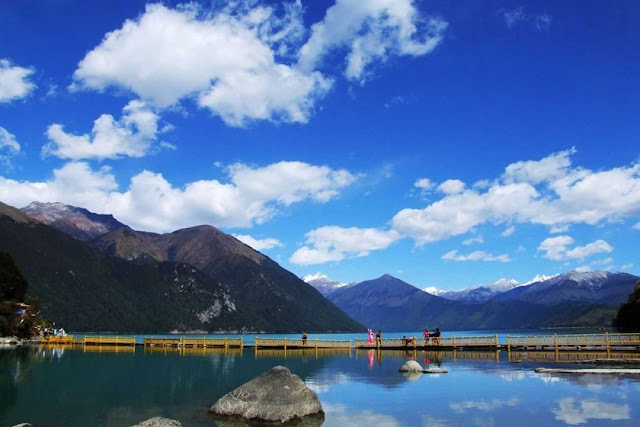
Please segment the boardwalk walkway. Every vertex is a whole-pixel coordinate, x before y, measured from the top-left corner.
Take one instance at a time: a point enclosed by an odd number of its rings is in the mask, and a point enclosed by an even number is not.
[[[427,339],[410,337],[404,338],[384,338],[378,343],[374,342],[370,344],[366,339],[338,340],[311,338],[305,340],[296,338],[266,338],[255,336],[253,345],[245,345],[242,338],[175,337],[165,338],[146,337],[139,344],[134,336],[85,336],[79,339],[72,336],[54,336],[41,339],[41,344],[45,345],[86,346],[131,346],[142,345],[146,348],[236,348],[252,347],[256,349],[342,349],[346,350],[357,349],[418,350],[484,350],[531,351],[553,351],[557,352],[574,351],[615,351],[640,352],[640,333],[606,333],[599,334],[565,334],[508,336],[501,342],[498,335],[462,336],[451,336]]]

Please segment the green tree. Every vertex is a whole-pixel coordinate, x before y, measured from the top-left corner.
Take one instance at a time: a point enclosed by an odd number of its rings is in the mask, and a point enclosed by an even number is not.
[[[24,301],[27,289],[27,281],[9,253],[0,251],[0,301]]]
[[[635,287],[635,288],[629,296],[627,303],[622,304],[616,317],[613,322],[613,326],[617,329],[623,331],[629,331],[640,332],[640,281]]]

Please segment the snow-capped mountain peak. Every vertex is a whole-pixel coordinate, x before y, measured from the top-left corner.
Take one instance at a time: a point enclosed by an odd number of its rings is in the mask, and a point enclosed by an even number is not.
[[[318,272],[319,273],[302,276],[302,280],[317,289],[322,295],[326,296],[331,293],[338,289],[346,287],[352,286],[356,283],[350,283],[340,282],[332,279],[322,273]]]

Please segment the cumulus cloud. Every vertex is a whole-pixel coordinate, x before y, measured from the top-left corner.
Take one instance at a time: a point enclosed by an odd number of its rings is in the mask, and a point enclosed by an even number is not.
[[[621,271],[626,271],[631,269],[635,266],[634,265],[633,263],[626,263],[620,267]]]
[[[278,239],[272,238],[257,239],[249,235],[232,234],[234,237],[247,245],[258,251],[261,251],[284,246]]]
[[[538,246],[538,251],[544,252],[543,257],[552,260],[560,261],[560,260],[583,259],[596,254],[603,253],[609,253],[613,251],[613,247],[604,240],[598,240],[583,246],[577,246],[571,249],[568,247],[574,243],[574,239],[569,236],[564,235],[546,239]]]
[[[455,179],[451,179],[445,181],[438,186],[438,190],[444,194],[451,195],[460,193],[464,190],[465,186],[464,182]]]
[[[368,255],[372,251],[387,248],[399,238],[398,233],[393,230],[386,231],[370,228],[346,228],[334,226],[326,226],[307,232],[305,245],[299,249],[290,257],[290,262],[299,265],[309,265],[320,264],[332,261],[338,261],[348,258]]]
[[[420,56],[430,52],[441,43],[448,24],[442,19],[423,17],[415,6],[413,0],[380,0],[372,1],[350,0],[337,0],[335,4],[327,10],[324,19],[311,27],[311,36],[300,50],[298,65],[305,70],[315,70],[324,57],[338,49],[347,49],[345,76],[349,79],[362,82],[366,78],[367,70],[374,62],[384,62],[390,57],[399,55]]]
[[[46,134],[50,141],[42,149],[43,155],[52,155],[62,158],[75,160],[95,158],[100,159],[113,159],[123,157],[142,157],[149,153],[157,136],[158,130],[158,116],[149,109],[143,102],[135,100],[128,103],[123,109],[122,117],[118,121],[108,114],[102,114],[94,123],[91,134],[76,135],[65,132],[62,124],[52,124],[47,129]]]
[[[640,230],[640,222],[636,223],[633,227],[634,229],[639,230]]]
[[[20,145],[14,135],[4,128],[0,126],[0,165],[10,169],[12,166],[11,162],[11,158],[15,155],[20,152]]]
[[[232,126],[241,126],[252,120],[267,120],[306,123],[316,100],[329,90],[331,81],[313,70],[305,71],[278,61],[277,53],[286,53],[289,43],[299,38],[299,31],[291,30],[301,26],[300,7],[290,6],[285,8],[284,16],[278,15],[273,8],[260,6],[255,8],[229,8],[213,13],[194,3],[190,3],[172,10],[161,4],[148,4],[143,15],[136,20],[127,20],[121,28],[106,34],[102,42],[84,57],[75,72],[72,90],[91,89],[102,91],[112,86],[129,89],[147,102],[159,107],[171,106],[186,97],[195,97],[200,106],[206,108]]]
[[[556,232],[567,229],[570,224],[581,224],[595,225],[604,221],[613,221],[636,216],[640,213],[640,163],[598,171],[571,166],[570,156],[576,151],[572,149],[556,153],[537,161],[517,162],[507,166],[503,175],[486,189],[467,189],[457,194],[449,194],[422,209],[404,209],[397,213],[392,220],[393,228],[408,237],[414,238],[419,245],[466,233],[480,224],[527,223],[546,225]]]
[[[516,224],[534,224],[547,226],[552,233],[565,232],[574,224],[599,225],[631,218],[637,218],[640,213],[640,163],[594,171],[571,165],[571,156],[577,150],[571,149],[549,155],[539,160],[521,161],[508,165],[502,175],[496,179],[483,181],[486,185],[461,188],[463,184],[446,184],[452,187],[439,199],[421,209],[413,208],[401,209],[391,220],[391,229],[399,234],[398,238],[411,238],[419,246],[472,232],[476,227],[487,224],[498,226],[509,225],[501,234],[508,237],[515,229]],[[573,242],[569,236],[546,239],[539,249],[552,259],[582,259],[596,253],[609,252],[614,249],[606,242],[599,240],[582,247],[568,248]],[[332,259],[340,256],[331,252]],[[425,181],[424,185],[428,187],[431,181]]]
[[[227,168],[228,182],[224,183],[216,180],[202,180],[189,183],[182,187],[175,187],[160,174],[145,170],[133,177],[125,191],[120,191],[113,175],[107,166],[94,171],[85,162],[72,162],[55,171],[51,179],[43,182],[22,182],[0,177],[0,200],[14,206],[24,206],[32,201],[53,202],[58,201],[86,208],[98,213],[112,213],[115,217],[136,229],[159,232],[164,232],[199,224],[207,224],[230,227],[249,227],[267,221],[279,212],[282,207],[307,200],[319,203],[324,203],[338,196],[340,190],[354,182],[356,177],[345,170],[334,170],[324,166],[317,166],[299,162],[281,162],[261,167],[252,167],[242,164],[236,164]]]
[[[7,59],[0,59],[0,103],[5,103],[26,97],[36,88],[36,85],[29,80],[34,71],[32,68],[26,68],[14,65]]]
[[[480,261],[491,262],[496,261],[505,263],[507,262],[511,262],[511,259],[508,254],[504,254],[495,256],[488,253],[484,251],[475,251],[467,255],[458,255],[457,250],[453,250],[448,252],[441,257],[441,259],[455,261],[459,262],[476,261]]]

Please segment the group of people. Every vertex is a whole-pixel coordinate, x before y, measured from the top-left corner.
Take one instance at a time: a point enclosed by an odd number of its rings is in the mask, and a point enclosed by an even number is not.
[[[382,335],[381,330],[378,330],[375,334],[375,338],[376,346],[380,346],[381,344]],[[373,331],[370,329],[368,329],[368,343],[369,345],[373,345]]]
[[[428,346],[430,342],[433,345],[440,345],[441,343],[440,339],[441,333],[439,328],[435,328],[432,332],[428,329],[425,329],[423,333],[424,340],[424,344]],[[409,347],[407,346],[415,341],[415,337],[402,336],[401,340],[404,347]],[[375,335],[375,342],[376,346],[381,346],[381,332],[382,331],[378,330]],[[372,347],[374,343],[373,338],[373,333],[372,329],[368,329],[368,344]]]

